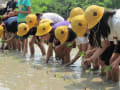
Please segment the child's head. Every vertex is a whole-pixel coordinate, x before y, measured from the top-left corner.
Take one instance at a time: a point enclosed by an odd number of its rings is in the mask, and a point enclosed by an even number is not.
[[[85,11],[85,17],[88,23],[88,29],[93,29],[91,28],[95,27],[95,25],[99,23],[103,16],[104,12],[104,7],[99,6],[95,5],[92,5],[88,7]]]
[[[38,26],[41,19],[42,13],[37,13],[35,14],[37,17],[37,24]]]
[[[26,23],[28,24],[29,28],[30,28],[34,27],[37,23],[37,19],[36,15],[32,14],[30,14],[26,16]]]
[[[45,20],[41,20],[39,23],[38,27],[37,28],[36,36],[39,36],[45,39],[47,37],[48,39],[49,33],[52,29],[51,23],[53,22],[49,20],[46,21],[46,18]]]
[[[84,14],[84,12],[82,8],[78,7],[75,8],[73,8],[70,12],[70,14],[68,20],[69,21],[71,21],[72,18],[78,15],[80,15]]]
[[[22,37],[22,36],[26,35],[29,31],[30,30],[28,25],[26,23],[22,23],[18,25],[18,28],[17,35]]]
[[[36,12],[37,20],[39,20],[42,15],[42,13],[37,13]]]
[[[60,42],[62,45],[65,41],[66,43],[66,41],[68,37],[69,32],[68,31],[68,27],[66,26],[60,26],[59,28],[58,26],[55,30],[55,36]]]
[[[73,32],[76,33],[77,36],[80,37],[84,36],[84,35],[87,31],[87,22],[84,16],[85,15],[78,15],[74,17],[71,19],[71,24]]]

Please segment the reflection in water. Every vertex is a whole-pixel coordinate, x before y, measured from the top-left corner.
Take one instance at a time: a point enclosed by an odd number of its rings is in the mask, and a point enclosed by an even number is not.
[[[45,62],[45,58],[40,56],[40,54],[36,54],[36,56],[32,58],[31,58],[29,54],[27,57],[23,57],[22,54],[18,53],[16,53],[16,51],[7,51],[3,53],[0,53],[0,90],[120,90],[119,86],[119,82],[118,84],[116,84],[110,81],[105,81],[105,78],[99,75],[100,72],[99,71],[95,74],[94,72],[85,72],[80,66],[81,60],[80,60],[70,67],[65,67],[60,64],[60,62],[56,62],[55,59],[53,61],[51,60],[49,64],[46,64]]]

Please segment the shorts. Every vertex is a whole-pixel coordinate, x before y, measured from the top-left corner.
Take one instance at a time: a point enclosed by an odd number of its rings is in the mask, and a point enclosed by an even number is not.
[[[119,40],[117,45],[115,45],[114,52],[115,53],[119,53],[120,55],[120,42]]]
[[[9,18],[4,21],[7,31],[12,33],[16,33],[17,31],[17,17],[15,16],[13,17],[11,17]]]
[[[83,44],[87,44],[88,42],[88,37],[77,37],[76,40],[76,44],[78,45]]]
[[[106,65],[109,65],[110,63],[110,59],[114,51],[115,47],[114,43],[112,42],[110,42],[110,46],[104,51],[100,57],[101,60],[105,62]]]
[[[35,41],[33,42],[37,43],[40,42],[40,38],[37,36],[35,36]]]
[[[18,36],[16,34],[16,39],[17,39],[22,41],[26,38]]]
[[[58,41],[54,43],[56,47],[57,46],[60,45],[60,42]]]

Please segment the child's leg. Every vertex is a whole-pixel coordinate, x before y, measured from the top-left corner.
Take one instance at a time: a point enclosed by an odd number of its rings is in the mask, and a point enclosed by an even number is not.
[[[81,52],[82,51],[86,52],[88,47],[88,44],[86,42],[85,44],[81,44],[81,47],[79,49],[81,48]]]
[[[82,52],[82,45],[80,45],[82,44],[78,45],[79,50],[75,57],[73,59],[71,64],[73,64],[80,56],[79,57],[81,50]]]
[[[116,70],[112,70],[112,79],[113,81],[118,82],[119,80],[119,65]]]
[[[64,58],[64,53],[63,53],[66,47],[65,45],[59,45],[55,47],[55,57],[62,58]],[[51,48],[52,48],[52,47],[51,46]]]
[[[6,48],[10,49],[11,47],[11,41],[7,41],[9,42],[7,43],[5,48]],[[8,31],[7,38],[7,39],[11,37],[11,33],[9,32]]]
[[[55,53],[56,57],[57,57],[63,60],[62,63],[65,64],[69,63],[70,61],[70,54],[71,48],[67,48],[65,43],[64,45],[63,43],[63,45],[56,46],[55,51]]]
[[[118,58],[119,54],[115,53],[114,52],[110,60],[110,64],[111,64]]]
[[[13,45],[13,49],[16,50],[17,49],[16,46],[16,39],[13,39],[13,43],[12,41]]]
[[[106,66],[104,61],[102,60],[100,60],[101,70],[101,75],[105,75],[106,73],[105,74],[104,70]]]
[[[14,49],[17,50],[17,46],[16,39],[15,37],[13,44],[14,42]]]
[[[99,58],[98,57],[93,63],[93,70],[98,70],[100,65],[99,61],[100,62]]]
[[[70,62],[70,53],[72,49],[71,47],[69,48],[67,48],[64,53],[64,57],[63,64],[71,63]],[[61,53],[62,53],[62,52],[61,51]]]
[[[10,41],[9,40],[6,44],[5,49],[8,49],[10,45]],[[9,39],[10,35],[10,33],[8,32],[6,32],[6,39]]]
[[[20,40],[20,43],[22,52],[24,52],[24,40]]]
[[[24,56],[27,54],[28,50],[28,44],[27,46],[28,42],[28,39],[23,40],[24,44],[23,42],[24,46]]]
[[[110,80],[115,76],[117,76],[115,74],[117,73],[113,74],[114,72],[115,71],[110,71],[108,72],[107,72],[106,76],[107,74],[107,79]],[[112,64],[115,60],[116,59],[118,58],[118,54],[114,53],[113,54],[110,60],[110,64]]]
[[[112,80],[116,82],[119,81],[119,64],[115,70],[113,69],[111,70]],[[114,52],[111,58],[110,63],[110,64],[114,63],[116,60],[120,59],[120,58],[119,54],[115,53]]]
[[[29,42],[30,50],[31,56],[34,56],[34,46],[35,36],[32,36],[32,37]]]
[[[42,56],[46,55],[45,49],[43,44],[40,40],[40,42],[36,42],[36,43],[39,47],[42,53]]]
[[[20,53],[21,49],[22,51],[21,45],[21,41],[17,39],[16,40],[16,47]]]
[[[1,49],[3,50],[4,48],[4,44],[3,42],[0,48]]]
[[[10,47],[13,51],[14,47],[14,43],[15,43],[13,38],[10,42]],[[13,35],[12,33],[11,35]]]

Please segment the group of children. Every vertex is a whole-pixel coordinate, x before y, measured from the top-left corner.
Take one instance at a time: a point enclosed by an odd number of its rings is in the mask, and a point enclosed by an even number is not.
[[[101,65],[101,73],[106,75],[107,79],[111,80],[111,79],[116,82],[119,81],[119,77],[120,51],[120,43],[119,39],[120,39],[119,35],[120,21],[120,10],[108,10],[103,7],[95,5],[92,5],[88,7],[84,12],[83,9],[79,7],[73,8],[70,13],[69,18],[66,20],[61,16],[55,13],[42,13],[30,14],[31,12],[30,5],[30,1],[28,0],[18,0],[17,3],[18,11],[16,11],[12,10],[12,11],[8,13],[3,15],[4,16],[0,19],[5,23],[1,23],[0,28],[0,35],[4,42],[2,46],[5,50],[4,45],[4,43],[7,43],[7,48],[10,49],[14,49],[19,51],[23,51],[24,55],[26,55],[27,54],[28,38],[30,38],[29,43],[31,56],[34,56],[35,49],[34,48],[34,44],[37,44],[41,51],[43,56],[46,56],[46,63],[49,63],[49,60],[52,55],[54,50],[56,59],[62,59],[62,63],[66,66],[68,66],[72,64],[82,56],[84,64],[82,65],[89,69],[91,65],[92,64],[95,70],[98,70]],[[72,49],[77,47],[75,46],[77,46],[79,50],[75,56],[72,60],[70,54]],[[43,43],[46,43],[48,46],[47,52],[45,52],[45,48]],[[104,71],[107,67],[112,68],[106,72]],[[85,54],[81,56],[81,52]]]

